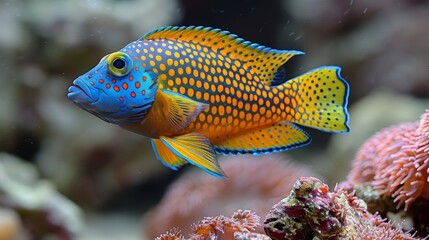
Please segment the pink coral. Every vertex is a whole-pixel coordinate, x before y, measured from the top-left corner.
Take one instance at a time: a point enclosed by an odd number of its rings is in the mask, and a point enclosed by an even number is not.
[[[155,238],[155,240],[185,240],[184,236],[182,235],[180,230],[177,228],[173,228],[168,231]]]
[[[192,226],[192,231],[191,238],[194,239],[227,239],[234,239],[234,232],[248,232],[255,231],[256,227],[260,225],[259,220],[261,219],[256,214],[247,210],[247,211],[238,210],[230,218],[221,215],[216,217],[206,217],[202,220]]]
[[[189,233],[188,226],[192,223],[206,216],[215,216],[221,214],[228,216],[234,212],[237,208],[246,209],[251,209],[259,215],[265,215],[274,203],[278,201],[289,193],[293,184],[299,177],[309,175],[314,176],[315,174],[305,168],[299,167],[293,164],[280,154],[257,156],[248,156],[226,157],[221,160],[221,164],[228,177],[227,179],[217,179],[205,174],[198,172],[193,172],[186,174],[171,185],[168,191],[158,206],[145,216],[144,227],[148,238],[153,238],[168,229],[175,227],[180,227],[185,235]],[[262,228],[259,227],[258,231],[262,232]]]
[[[379,132],[369,139],[359,150],[353,163],[353,168],[349,175],[348,179],[353,185],[360,184],[371,184],[380,195],[391,196],[397,204],[397,207],[405,206],[406,211],[418,197],[429,199],[428,170],[429,172],[429,109],[422,115],[420,123],[406,123],[390,127]]]
[[[255,233],[256,227],[260,225],[260,218],[255,213],[248,210],[238,210],[230,217],[221,216],[211,217],[207,217],[192,225],[192,231],[189,238],[193,240],[216,239],[230,240],[235,239],[259,239],[263,240],[270,239],[265,235]],[[185,239],[178,228],[174,228],[164,234],[162,234],[155,239],[159,240],[180,240]]]

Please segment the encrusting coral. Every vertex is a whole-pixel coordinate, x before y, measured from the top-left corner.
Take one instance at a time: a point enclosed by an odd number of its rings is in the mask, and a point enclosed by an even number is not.
[[[228,177],[224,179],[218,179],[200,172],[191,172],[186,174],[171,185],[159,205],[145,216],[144,224],[145,232],[148,238],[152,239],[167,229],[179,227],[184,235],[189,234],[188,225],[206,216],[230,215],[237,209],[250,209],[260,216],[264,216],[273,205],[289,193],[294,182],[301,176],[316,176],[311,171],[293,164],[280,154],[257,156],[246,156],[226,157],[221,160],[221,165]],[[258,227],[258,232],[263,232],[262,228]]]
[[[359,150],[353,163],[352,170],[349,175],[348,180],[352,185],[370,185],[376,190],[379,195],[391,197],[399,209],[403,206],[406,212],[418,198],[429,199],[429,180],[428,176],[429,166],[429,109],[422,116],[420,122],[412,123],[405,123],[387,128],[373,135]]]
[[[329,192],[329,187],[318,179],[311,177],[301,177],[294,185],[290,195],[275,205],[268,214],[264,222],[264,228],[267,235],[274,239],[352,239],[415,239],[410,234],[402,232],[400,229],[395,229],[390,222],[385,222],[380,216],[372,214],[368,212],[364,201],[355,197],[353,193],[350,193],[342,189],[336,189],[332,192]]]
[[[259,233],[255,233],[256,227],[260,225],[260,218],[255,213],[248,210],[238,210],[230,217],[221,216],[211,217],[206,217],[202,220],[192,225],[192,231],[188,239],[196,240],[211,239],[221,239],[225,240],[240,239],[245,239],[266,240],[271,239],[267,236]],[[178,228],[174,228],[156,238],[156,240],[180,240],[185,239]]]

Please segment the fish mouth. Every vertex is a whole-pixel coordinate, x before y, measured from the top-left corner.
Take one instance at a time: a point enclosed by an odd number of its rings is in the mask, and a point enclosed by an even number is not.
[[[79,78],[73,81],[73,85],[69,87],[67,97],[72,101],[78,104],[90,104],[95,102],[99,100],[100,94],[100,90],[97,89],[93,87],[87,85],[82,79]]]

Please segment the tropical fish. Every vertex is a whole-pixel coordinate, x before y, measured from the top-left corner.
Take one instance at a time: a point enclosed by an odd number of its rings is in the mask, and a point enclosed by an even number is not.
[[[175,170],[187,163],[195,165],[215,176],[221,177],[225,175],[216,159],[216,154],[256,154],[278,152],[303,146],[309,144],[311,140],[310,136],[296,124],[328,132],[343,133],[349,131],[347,106],[349,91],[349,86],[340,74],[340,68],[336,66],[323,66],[288,80],[284,65],[292,56],[304,54],[300,51],[277,50],[244,40],[231,33],[218,29],[190,26],[192,27],[165,27],[154,30],[116,52],[107,55],[90,71],[74,80],[73,85],[69,89],[68,98],[80,107],[107,122],[116,124],[123,128],[151,138],[151,142],[157,158],[166,166]]]

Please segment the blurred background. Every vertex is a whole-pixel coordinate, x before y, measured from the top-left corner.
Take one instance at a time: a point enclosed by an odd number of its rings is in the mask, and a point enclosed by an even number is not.
[[[345,179],[356,151],[363,141],[377,131],[392,124],[407,121],[417,121],[429,104],[429,2],[424,0],[355,0],[345,1],[323,0],[240,0],[234,1],[170,0],[0,0],[0,239],[151,239],[175,225],[183,224],[185,233],[190,224],[203,216],[230,215],[235,209],[252,208],[263,218],[270,207],[289,192],[291,186],[300,175],[320,176],[332,186]],[[294,49],[304,51],[307,55],[295,57],[285,65],[290,78],[320,65],[338,65],[351,86],[350,107],[352,133],[335,135],[308,130],[314,139],[310,146],[280,154],[245,158],[224,157],[221,162],[230,178],[225,182],[187,166],[176,172],[164,167],[155,157],[148,139],[106,123],[74,106],[66,97],[68,87],[76,77],[88,71],[106,54],[117,50],[151,30],[165,25],[203,25],[230,31],[247,40],[278,49]],[[261,173],[255,178],[255,169],[266,169],[267,174]],[[284,169],[274,174],[272,169]]]

